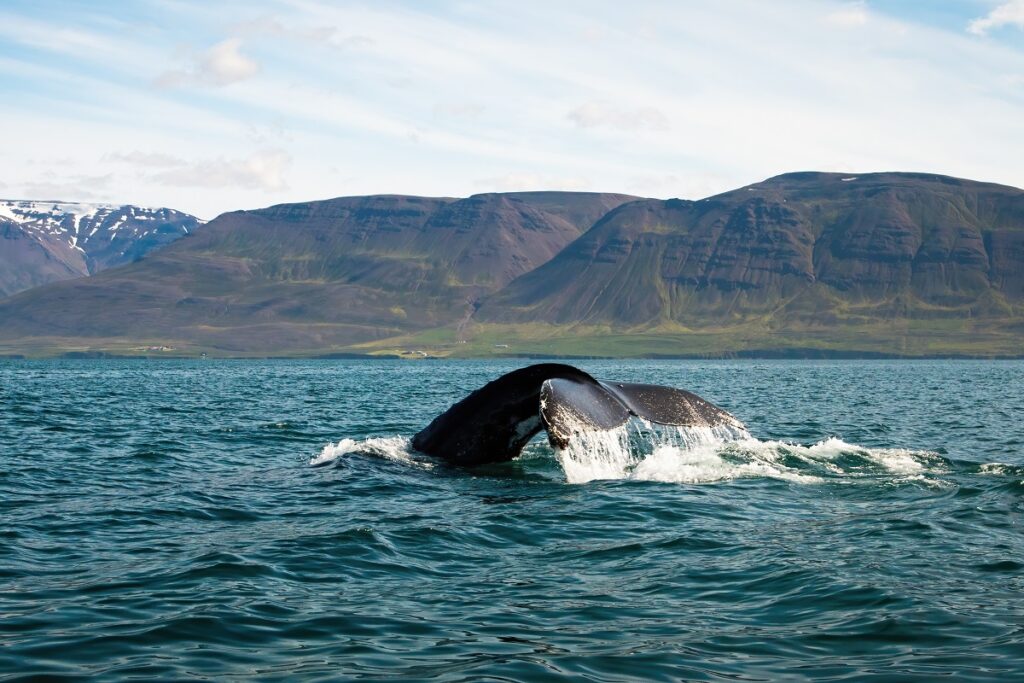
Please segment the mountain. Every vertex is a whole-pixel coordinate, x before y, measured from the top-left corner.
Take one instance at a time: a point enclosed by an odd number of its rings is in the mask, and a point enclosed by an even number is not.
[[[552,260],[484,300],[474,319],[484,322],[513,324],[602,325],[620,329],[655,328],[695,331],[743,325],[778,333],[913,321],[970,321],[976,329],[987,320],[1010,335],[1024,330],[1024,190],[935,175],[904,173],[877,173],[854,176],[824,173],[793,173],[699,201],[645,200],[629,203],[614,210]]]
[[[50,339],[126,340],[237,353],[332,349],[407,332],[457,323],[471,314],[478,299],[549,260],[610,209],[635,198],[624,195],[542,192],[477,195],[463,199],[396,196],[348,197],[228,213],[140,261],[73,283],[57,283],[27,291],[0,303],[0,339],[31,339],[44,346]]]
[[[36,201],[0,200],[0,297],[51,282],[84,276],[139,259],[147,253],[186,235],[201,222],[195,217],[166,208],[150,209],[127,205],[123,206]]]
[[[348,197],[228,213],[138,261],[72,282],[52,283],[0,301],[0,352],[45,354],[74,349],[135,353],[151,345],[174,347],[177,352],[243,355],[421,351],[429,354],[668,355],[777,354],[1024,355],[1024,190],[937,175],[906,173],[839,174],[794,172],[699,201],[640,199],[628,196],[579,193],[482,194],[462,199],[397,196]]]

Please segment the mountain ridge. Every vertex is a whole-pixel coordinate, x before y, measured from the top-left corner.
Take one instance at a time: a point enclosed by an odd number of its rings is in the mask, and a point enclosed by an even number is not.
[[[748,307],[755,313],[804,292],[818,282],[851,304],[885,300],[889,296],[909,293],[934,306],[958,306],[974,301],[987,289],[995,289],[1019,302],[1024,292],[1018,264],[1024,229],[1024,192],[1010,187],[921,174],[799,174],[787,174],[699,201],[645,200],[618,207],[553,260],[486,300],[480,312],[483,319],[501,322],[545,321],[558,323],[611,321],[635,325],[673,320],[686,323],[687,312],[720,317]],[[937,192],[935,184],[958,191]]]
[[[552,212],[537,207],[552,202],[552,196],[487,193],[460,199],[380,195],[338,198],[225,213],[185,238],[155,252],[142,261],[77,282],[75,293],[59,282],[0,302],[0,337],[61,337],[126,338],[180,345],[204,345],[233,352],[263,352],[281,348],[328,349],[446,324],[466,317],[477,299],[548,259],[586,229],[588,218],[634,197],[599,193],[560,193],[562,211]],[[107,315],[100,307],[133,314]]]
[[[178,239],[203,222],[195,217],[172,209],[96,203],[0,199],[0,297],[52,282],[86,276],[135,260]]]
[[[459,199],[380,195],[287,204],[227,214],[135,264],[106,271],[86,280],[77,306],[66,288],[53,284],[0,302],[0,350],[124,349],[152,341],[225,355],[423,352],[442,355],[616,355],[699,356],[759,352],[827,354],[1015,356],[1024,345],[1024,191],[1012,187],[926,173],[890,172],[855,174],[796,171],[699,200],[665,200],[596,193],[488,193]],[[115,320],[94,318],[101,300],[131,314]]]

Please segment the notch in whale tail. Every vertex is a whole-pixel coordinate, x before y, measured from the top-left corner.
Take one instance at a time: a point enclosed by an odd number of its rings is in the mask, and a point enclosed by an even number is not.
[[[412,446],[421,452],[465,466],[506,461],[517,457],[523,448],[541,429],[545,429],[552,447],[566,448],[575,432],[609,430],[622,426],[632,415],[663,425],[714,427],[718,426],[743,427],[742,423],[730,414],[690,392],[665,386],[600,381],[572,366],[561,364],[538,364],[511,372],[474,391],[440,415],[413,438]]]

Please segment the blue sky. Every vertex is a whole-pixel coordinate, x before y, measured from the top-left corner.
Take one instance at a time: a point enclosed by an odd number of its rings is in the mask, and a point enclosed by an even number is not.
[[[653,197],[699,198],[789,171],[925,171],[1024,186],[1024,0],[856,1],[723,0],[703,2],[328,2],[324,0],[71,2],[6,0],[0,7],[0,197],[120,202],[179,208],[209,218],[227,210],[353,194],[394,193],[458,196],[487,191],[558,189],[628,192]]]

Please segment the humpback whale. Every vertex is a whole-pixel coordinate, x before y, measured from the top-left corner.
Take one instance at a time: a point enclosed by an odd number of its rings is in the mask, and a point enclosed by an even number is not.
[[[552,448],[566,448],[577,431],[611,430],[622,425],[632,416],[663,425],[702,427],[728,426],[743,429],[742,423],[730,414],[691,392],[666,386],[601,381],[570,365],[547,363],[528,366],[506,374],[471,393],[438,416],[413,438],[412,445],[417,450],[461,467],[506,461],[517,457],[525,445],[544,428]]]

